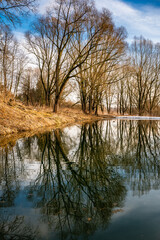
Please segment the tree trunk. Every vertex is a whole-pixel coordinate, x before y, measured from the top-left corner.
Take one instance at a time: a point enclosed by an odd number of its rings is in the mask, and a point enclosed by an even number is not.
[[[57,113],[59,109],[59,106],[60,94],[59,94],[55,96],[55,100],[53,110],[53,112]]]
[[[45,98],[46,106],[50,107],[50,96],[51,98],[50,93],[46,93]]]

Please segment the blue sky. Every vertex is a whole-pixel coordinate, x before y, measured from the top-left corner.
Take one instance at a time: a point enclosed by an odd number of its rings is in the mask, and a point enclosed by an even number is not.
[[[160,7],[160,0],[151,0],[153,1],[149,0],[124,0],[123,2],[131,4],[136,6],[137,5],[141,6],[142,4],[142,6],[145,5],[149,5],[157,7]]]
[[[141,35],[148,39],[151,39],[154,43],[159,42],[160,42],[160,0],[151,0],[153,1],[147,0],[95,0],[95,3],[98,9],[105,8],[109,9],[111,11],[113,18],[114,21],[117,26],[124,26],[128,33],[128,37],[126,41],[131,42],[134,37],[135,36],[139,36]],[[39,9],[41,13],[45,12],[46,7],[51,5],[51,2],[53,5],[54,0],[39,0],[40,4],[40,5]],[[27,28],[28,26],[27,19],[24,24],[23,24],[21,28],[20,27],[16,29],[16,34],[18,38],[23,38],[23,33]]]
[[[127,29],[128,35],[128,42],[131,42],[134,37],[134,36],[138,36],[143,35],[145,38],[150,39],[154,42],[160,42],[160,0],[155,0],[151,1],[147,0],[114,0],[95,0],[96,4],[99,9],[103,7],[105,7],[109,9],[112,13],[113,18],[117,26],[123,25]]]

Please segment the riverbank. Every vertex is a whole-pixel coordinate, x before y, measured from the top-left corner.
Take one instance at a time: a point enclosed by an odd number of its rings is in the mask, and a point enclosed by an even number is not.
[[[14,96],[11,93],[6,96],[0,94],[0,137],[5,136],[22,133],[27,132],[31,133],[32,132],[41,132],[48,128],[54,129],[58,128],[62,128],[68,125],[78,123],[100,120],[106,118],[112,118],[112,115],[98,116],[84,114],[81,110],[76,109],[64,108],[60,109],[58,113],[53,113],[51,108],[44,108],[28,106],[23,105],[20,101],[15,100]]]

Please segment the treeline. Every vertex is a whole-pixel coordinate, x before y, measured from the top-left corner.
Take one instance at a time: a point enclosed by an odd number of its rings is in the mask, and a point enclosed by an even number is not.
[[[15,39],[9,27],[2,25],[0,32],[0,81],[5,91],[10,90],[28,104],[44,104],[48,106],[53,106],[54,112],[57,112],[60,104],[66,97],[70,93],[78,97],[83,112],[98,114],[98,110],[110,112],[114,107],[120,115],[127,113],[132,114],[138,113],[140,115],[145,113],[154,114],[159,111],[159,90],[160,86],[159,79],[160,74],[159,69],[160,44],[154,44],[149,40],[144,39],[143,37],[135,38],[133,42],[129,47],[126,43],[126,30],[122,27],[118,28],[115,26],[109,11],[105,9],[98,11],[92,1],[68,0],[57,0],[54,4],[43,16],[37,17],[35,21],[31,24],[30,30],[25,34],[25,44],[23,52],[22,47]],[[30,62],[33,66],[28,68]]]

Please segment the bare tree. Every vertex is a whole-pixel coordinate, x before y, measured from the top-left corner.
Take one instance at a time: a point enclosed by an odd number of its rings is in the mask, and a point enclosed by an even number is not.
[[[3,84],[5,92],[8,88],[8,90],[11,90],[13,82],[13,77],[14,65],[15,55],[17,51],[17,42],[8,26],[1,26],[0,35],[0,50],[1,48],[0,55],[1,73],[1,83]]]
[[[39,77],[43,87],[45,94],[45,101],[47,106],[50,106],[51,98],[55,90],[55,67],[57,55],[56,54],[55,47],[52,41],[46,36],[46,32],[48,31],[47,26],[46,19],[44,18],[40,18],[33,24],[33,28],[32,31],[26,33],[27,47],[26,47],[29,53],[30,53],[34,56],[36,60],[36,64],[38,67],[40,75]]]
[[[134,73],[132,77],[134,78],[135,89],[134,94],[137,108],[139,115],[144,114],[142,113],[146,111],[147,107],[149,103],[150,113],[153,108],[154,103],[158,102],[157,101],[157,97],[159,96],[158,90],[160,85],[159,78],[160,71],[159,66],[159,50],[158,46],[153,44],[150,40],[147,40],[142,37],[138,38],[135,38],[133,43],[131,46],[131,63],[134,69]]]
[[[24,78],[25,71],[28,63],[28,59],[26,55],[23,51],[18,51],[17,56],[16,54],[15,65],[14,82],[14,86],[13,91],[15,96],[17,96],[18,92],[20,89],[20,85],[22,82]]]
[[[20,16],[22,16],[29,13],[31,11],[35,10],[36,4],[35,6],[36,0],[1,0],[0,3],[0,24],[9,24],[7,23],[14,25],[17,23],[20,23]]]
[[[103,10],[103,12],[96,16],[94,22],[99,22],[99,18],[103,19],[102,24],[103,27],[101,33],[100,31],[100,36],[90,54],[83,65],[80,66],[79,74],[77,74],[77,80],[79,85],[81,102],[82,104],[82,110],[87,113],[87,106],[89,113],[93,112],[97,115],[99,106],[103,112],[104,99],[104,95],[105,95],[108,84],[114,83],[117,79],[118,76],[114,73],[118,73],[119,68],[120,68],[119,64],[124,53],[125,48],[125,44],[124,40],[126,35],[123,28],[117,29],[114,25],[112,21],[110,13],[106,10]]]
[[[22,79],[23,72],[26,66],[27,60],[27,58],[20,47],[16,39],[8,26],[1,25],[0,36],[0,50],[1,48],[0,55],[0,81],[3,86],[5,92],[8,90],[14,92],[15,96],[17,93],[20,82]]]
[[[75,70],[82,66],[90,54],[100,36],[100,32],[102,31],[104,22],[102,23],[103,19],[99,19],[96,25],[90,25],[90,32],[87,32],[88,24],[87,26],[88,19],[90,19],[96,11],[93,5],[87,1],[71,0],[58,0],[57,4],[53,10],[48,16],[48,29],[47,34],[48,38],[52,41],[55,47],[57,58],[56,57],[55,80],[55,96],[54,111],[57,112],[60,98],[63,91],[69,79],[74,78],[76,73]],[[81,41],[81,48],[79,48],[79,41]]]

